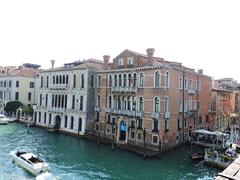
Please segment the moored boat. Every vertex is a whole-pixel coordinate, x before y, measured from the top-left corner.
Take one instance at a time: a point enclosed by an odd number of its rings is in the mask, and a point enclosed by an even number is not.
[[[7,117],[1,114],[0,115],[0,125],[4,125],[8,124],[8,120],[9,122],[8,118],[5,118]]]
[[[218,151],[211,149],[206,149],[205,151],[204,162],[209,165],[220,169],[224,169],[228,167],[238,156],[238,154],[236,154],[235,149],[231,148],[227,149],[224,154]]]
[[[199,161],[204,160],[204,152],[194,152],[196,153],[191,153],[193,154],[189,155],[191,159],[195,161]]]
[[[11,154],[12,157],[15,162],[20,166],[24,168],[30,172],[35,176],[47,171],[48,169],[48,164],[41,159],[37,156],[32,153],[27,152],[23,151],[12,151]]]

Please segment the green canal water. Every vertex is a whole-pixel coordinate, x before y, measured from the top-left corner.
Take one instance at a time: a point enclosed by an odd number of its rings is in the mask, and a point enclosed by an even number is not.
[[[121,150],[117,150],[112,151],[110,147],[105,145],[96,146],[97,144],[86,140],[59,134],[55,134],[44,131],[46,130],[35,128],[30,128],[30,133],[27,133],[27,129],[24,124],[13,123],[0,126],[0,179],[6,180],[11,179],[36,179],[31,174],[16,165],[11,160],[10,151],[16,149],[24,149],[33,152],[41,157],[49,163],[51,173],[60,179],[68,180],[89,179],[109,179],[152,180],[163,180],[204,180],[213,179],[214,175],[219,171],[215,169],[210,169],[201,162],[196,164],[193,163],[188,156],[191,150],[191,147],[182,147],[165,154],[160,160],[156,159],[151,159],[143,160],[140,156]]]

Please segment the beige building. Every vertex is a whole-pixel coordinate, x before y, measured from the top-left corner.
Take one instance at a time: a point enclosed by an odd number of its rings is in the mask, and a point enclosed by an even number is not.
[[[103,68],[103,62],[98,60],[92,59],[87,60],[64,64],[64,66],[41,71],[39,74],[39,85],[38,87],[39,89],[37,107],[36,106],[34,118],[37,126],[52,128],[61,132],[76,135],[84,135],[86,131],[90,131],[93,129],[94,115],[94,111],[95,79],[95,70]]]
[[[38,90],[36,87],[36,80],[39,66],[31,64],[22,64],[24,65],[17,68],[18,67],[9,66],[11,67],[1,67],[0,70],[0,113],[4,113],[4,108],[8,101],[19,101],[23,103],[25,105],[31,105],[36,103],[36,96],[38,92]]]
[[[109,63],[109,56],[104,56],[105,70],[98,71],[96,76],[97,82],[97,87],[95,111],[96,111],[95,117],[96,121],[95,126],[96,133],[104,137],[111,139],[120,144],[130,144],[149,148],[157,150],[164,151],[177,145],[188,139],[191,135],[192,131],[198,128],[210,129],[213,125],[209,121],[209,111],[211,95],[211,78],[203,74],[202,69],[197,72],[190,68],[184,67],[181,63],[168,61],[154,56],[154,49],[147,49],[147,55],[139,53],[129,50],[125,50],[115,58],[113,59],[113,63]]]

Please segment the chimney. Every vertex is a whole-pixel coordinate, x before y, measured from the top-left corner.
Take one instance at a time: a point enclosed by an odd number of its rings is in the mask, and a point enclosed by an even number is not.
[[[104,64],[104,69],[108,69],[108,67],[110,56],[109,55],[105,55],[103,56]]]
[[[147,51],[146,52],[149,59],[149,65],[153,65],[153,57],[155,50],[154,48],[149,48],[145,50]]]
[[[54,68],[55,60],[51,60],[51,64],[52,68],[51,66],[52,70]]]
[[[149,57],[153,57],[155,50],[154,48],[149,48],[147,49],[146,50],[148,58]]]
[[[199,69],[198,72],[199,75],[203,75],[203,69]]]

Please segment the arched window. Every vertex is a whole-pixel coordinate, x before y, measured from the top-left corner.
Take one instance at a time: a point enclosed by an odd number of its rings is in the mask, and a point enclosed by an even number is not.
[[[40,94],[40,100],[39,98],[40,102],[39,100],[40,103],[39,103],[41,107],[42,103],[42,94]]]
[[[77,87],[76,86],[76,74],[74,74],[73,77],[73,88]]]
[[[55,107],[57,107],[57,95],[55,95]]]
[[[54,107],[54,95],[52,93],[52,107]]]
[[[122,76],[123,75],[119,74],[119,87],[122,87]]]
[[[64,108],[64,99],[65,99],[63,94],[62,97],[61,108]]]
[[[61,102],[61,95],[58,95],[58,108],[60,108]]]
[[[44,124],[46,124],[47,115],[45,111],[44,116]]]
[[[136,109],[136,99],[134,95],[132,98],[132,110],[135,111]]]
[[[75,95],[73,95],[72,98],[72,109],[76,108],[75,107]]]
[[[55,83],[55,76],[53,74],[52,81],[54,85]]]
[[[117,87],[117,75],[115,73],[114,78],[114,86]]]
[[[109,87],[112,87],[112,75],[109,75]]]
[[[66,84],[68,84],[68,79],[69,79],[67,74],[66,77]]]
[[[63,75],[62,83],[65,84],[65,75]]]
[[[96,102],[97,107],[100,107],[100,95],[98,95],[97,98],[97,104]]]
[[[144,87],[144,74],[142,73],[140,73],[139,84],[140,87]]]
[[[139,111],[144,111],[144,104],[143,97],[140,97],[139,100]]]
[[[48,94],[46,94],[45,101],[45,106],[48,106]]]
[[[64,100],[65,104],[65,108],[67,108],[67,95],[65,95],[65,102]]]
[[[60,74],[59,79],[59,84],[63,83],[62,82],[62,76]]]
[[[160,87],[160,81],[161,83],[160,78],[160,74],[157,70],[155,73],[155,87]]]
[[[128,87],[131,87],[131,82],[132,84],[131,80],[132,82],[132,77],[131,76],[133,75],[129,74],[128,75]]]
[[[160,101],[159,97],[155,97],[154,100],[154,112],[159,113],[160,111]]]
[[[94,75],[91,75],[90,83],[91,87],[94,87]]]
[[[74,118],[75,117],[71,116],[71,124],[70,128],[73,129],[74,122]]]
[[[41,75],[41,85],[40,85],[42,89],[43,87],[43,77]]]
[[[118,108],[116,109],[121,109],[121,97],[119,95],[117,99],[117,104]]]
[[[83,110],[83,96],[80,96],[80,110]]]
[[[56,76],[56,84],[58,84],[58,76]]]
[[[49,121],[48,122],[50,126],[51,123],[52,115],[53,114],[49,113]]]
[[[168,112],[169,100],[168,96],[165,96],[164,101],[164,112]]]
[[[123,76],[123,87],[126,87],[127,85],[127,75],[125,73]]]
[[[48,89],[49,85],[49,76],[47,76],[47,82],[46,86]]]
[[[82,131],[82,118],[80,116],[79,121],[78,131]]]
[[[84,88],[84,74],[82,74],[81,77],[81,88]]]
[[[131,110],[131,101],[129,95],[127,98],[127,109],[130,110]]]
[[[134,72],[133,83],[133,87],[136,87],[137,78],[137,74],[135,73]]]
[[[112,96],[109,96],[108,99],[108,107],[111,108],[112,106]]]
[[[165,87],[169,87],[169,72],[167,70],[165,77]]]
[[[98,76],[98,87],[102,86],[101,85],[101,76]]]

